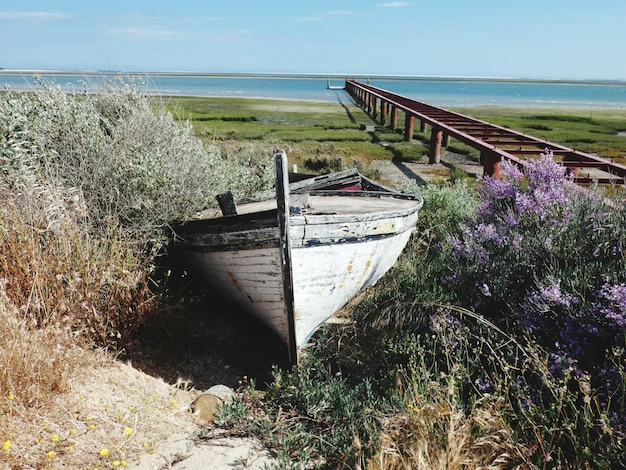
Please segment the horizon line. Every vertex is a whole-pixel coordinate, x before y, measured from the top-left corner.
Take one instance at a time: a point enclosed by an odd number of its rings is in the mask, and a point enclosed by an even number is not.
[[[401,80],[430,81],[478,81],[511,82],[562,83],[595,84],[605,84],[626,85],[626,80],[620,79],[594,79],[550,78],[546,77],[542,78],[499,76],[429,75],[395,74],[365,73],[351,73],[297,72],[210,72],[188,71],[152,71],[73,69],[30,69],[4,68],[0,67],[0,74],[15,75],[33,74],[56,75],[83,75],[87,76],[106,75],[141,75],[183,77],[183,76],[204,77],[261,78],[301,78],[346,79]]]

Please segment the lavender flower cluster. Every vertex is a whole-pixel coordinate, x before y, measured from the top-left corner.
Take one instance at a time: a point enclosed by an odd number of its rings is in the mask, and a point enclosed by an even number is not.
[[[529,163],[523,172],[512,164],[502,162],[504,176],[500,179],[484,178],[479,184],[479,203],[475,218],[465,222],[457,235],[451,236],[440,247],[445,269],[440,281],[451,290],[460,305],[469,306],[493,321],[529,335],[551,352],[551,367],[554,372],[563,367],[574,368],[577,374],[591,373],[595,387],[605,387],[622,379],[606,377],[610,369],[605,352],[624,345],[626,320],[626,260],[623,249],[626,245],[626,210],[606,204],[602,197],[580,189],[569,180],[564,167],[555,162],[551,155],[547,153]]]

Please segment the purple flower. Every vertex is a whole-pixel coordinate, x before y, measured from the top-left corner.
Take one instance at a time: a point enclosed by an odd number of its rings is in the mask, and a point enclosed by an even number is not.
[[[528,212],[535,208],[535,204],[532,198],[528,194],[524,193],[517,193],[515,200],[515,209],[520,213]]]
[[[575,296],[565,293],[561,289],[561,280],[549,277],[542,283],[538,285],[538,289],[527,296],[525,302],[525,306],[540,312],[547,312],[556,307],[570,307],[579,301]]]
[[[598,296],[609,303],[609,305],[600,308],[600,312],[608,319],[611,320],[621,327],[626,326],[626,284],[605,284],[602,288]]]

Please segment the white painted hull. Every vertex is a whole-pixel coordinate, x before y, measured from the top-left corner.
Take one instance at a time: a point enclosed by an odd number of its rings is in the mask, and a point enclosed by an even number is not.
[[[280,151],[277,155],[277,189],[278,198],[238,206],[236,215],[195,221],[180,225],[176,230],[180,245],[185,249],[199,274],[223,293],[266,322],[288,346],[290,358],[296,362],[298,352],[320,326],[362,290],[373,285],[394,265],[407,243],[414,227],[423,201],[418,197],[375,186],[371,181],[363,179],[367,191],[313,190],[304,185],[302,193],[290,198],[286,174],[286,156]],[[339,173],[328,178],[334,182],[345,173]],[[327,184],[319,179],[314,184]]]
[[[344,306],[361,291],[374,285],[395,263],[409,238],[411,231],[408,230],[387,238],[340,246],[330,245],[292,249],[292,262],[294,293],[294,311],[296,344],[299,349],[306,344],[314,332],[329,318]]]
[[[369,206],[360,198],[342,197],[338,200],[343,208],[357,203],[361,208],[361,214],[291,215],[291,256],[294,322],[296,347],[301,348],[321,325],[361,291],[373,285],[394,265],[405,246],[416,223],[420,204],[413,201],[402,201],[403,207],[397,208],[397,201],[389,200],[387,208],[382,200],[374,200],[368,205],[380,206],[377,213],[364,212]],[[206,281],[219,288],[221,292],[263,320],[288,344],[290,334],[277,231],[268,230],[259,242],[264,247],[246,247],[221,250],[219,244],[247,238],[244,231],[218,237],[200,238],[194,243],[192,259],[196,269]],[[313,198],[312,204],[321,206],[322,202]]]

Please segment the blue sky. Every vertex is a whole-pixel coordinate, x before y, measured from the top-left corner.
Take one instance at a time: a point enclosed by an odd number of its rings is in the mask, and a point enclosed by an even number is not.
[[[140,71],[251,72],[421,75],[538,78],[611,79],[626,80],[626,0],[418,0],[408,1],[326,0],[308,1],[218,0],[29,0],[5,1],[0,2],[0,68],[43,69],[74,69]]]

